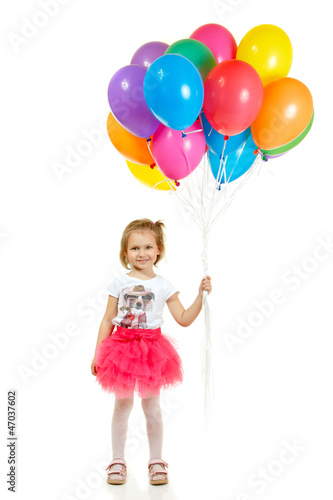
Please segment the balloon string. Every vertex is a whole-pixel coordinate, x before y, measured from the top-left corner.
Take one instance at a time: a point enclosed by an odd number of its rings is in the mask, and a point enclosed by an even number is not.
[[[168,182],[168,179],[163,179],[165,180],[162,180],[158,182],[153,186],[152,185],[152,189],[153,189],[157,188],[155,187],[162,183],[167,182]],[[174,186],[173,189],[175,189]]]
[[[182,204],[184,209],[193,216],[193,219],[200,229],[202,231],[203,229],[200,223],[197,210],[193,207],[190,201],[191,200],[186,199],[184,195],[178,190],[174,192],[175,195]]]
[[[220,180],[219,178],[219,174],[221,169],[221,165],[223,164],[224,151],[225,151],[226,144],[226,140],[224,140],[223,150],[222,151],[220,164],[218,173],[215,184],[215,191],[217,190],[219,185],[220,185],[222,178],[222,176]]]
[[[204,202],[205,196],[205,181],[204,183],[205,177],[205,170],[203,169],[201,185],[198,176],[198,168],[195,170],[196,174],[197,183],[199,187],[200,196],[201,200],[201,208],[200,213],[202,218],[202,222],[204,226],[205,225],[204,221],[206,220],[206,211]],[[204,158],[204,163],[205,161],[205,156]]]
[[[219,180],[219,191],[221,191],[221,196],[224,195],[224,200],[227,200],[227,186],[233,171],[232,169],[231,173],[227,179],[226,168],[226,164],[228,160],[228,155],[223,162],[223,166],[222,171],[220,177],[221,178],[217,177]],[[219,202],[219,198],[218,197],[214,199],[213,205],[213,209],[215,209]],[[222,190],[222,179],[224,179],[223,188]],[[222,155],[221,158],[223,158]]]
[[[264,161],[262,160],[260,164],[260,167],[259,167],[257,175],[259,175],[259,174],[261,170],[262,165]],[[258,156],[260,156],[261,160],[263,156],[262,155],[260,149],[259,152]]]
[[[211,314],[208,299],[208,293],[205,291],[203,295],[203,307],[205,327],[205,334],[202,340],[201,348],[202,366],[202,370],[201,374],[204,385],[204,417],[206,438],[209,428],[210,416],[212,412],[214,396],[212,357],[211,322]],[[204,203],[208,194],[209,181],[208,172],[209,163],[208,162],[208,155],[204,153],[201,186],[199,180],[199,169],[195,169],[195,174],[199,196],[197,197],[200,202],[198,209],[198,213],[201,217],[202,225],[203,244],[202,259],[205,277],[208,273],[208,246],[209,224],[209,219]],[[191,194],[193,198],[196,192],[194,189]]]
[[[188,135],[199,132],[202,132],[203,129],[196,129],[198,130],[194,130],[192,131],[186,132],[186,135]]]
[[[185,139],[187,134],[184,134],[186,133],[182,131],[182,137],[184,150],[184,154],[186,159],[187,169],[187,175],[190,175],[191,171],[188,157],[187,152]]]
[[[225,200],[227,200],[227,187],[228,183],[230,186],[230,179],[235,169],[242,154],[246,144],[248,143],[245,140],[242,146],[242,147],[239,151],[236,161],[233,167],[228,176],[227,178],[226,175],[226,164],[228,159],[228,155],[226,158],[224,164],[224,172],[225,184],[224,188]],[[214,207],[214,209],[217,204],[219,200],[215,200]],[[232,198],[233,199],[234,198],[234,194],[233,193]],[[226,206],[229,206],[229,202],[228,205]],[[236,190],[237,191],[238,187]]]
[[[193,203],[192,202],[192,197],[191,199],[190,195],[188,199],[186,198],[185,197],[179,189],[178,189],[174,191],[176,192],[174,193],[178,196],[176,197],[182,198],[183,201],[189,206],[190,206],[194,213],[196,217],[197,216],[197,212],[195,207]],[[190,192],[188,188],[187,183],[186,185],[187,191]]]
[[[204,408],[205,430],[206,438],[208,432],[214,397],[213,375],[212,372],[212,350],[211,327],[211,313],[208,300],[208,292],[204,290],[202,304],[204,313],[205,333],[201,345],[202,370],[201,374],[205,389],[204,394]],[[205,276],[208,276],[208,238],[209,232],[207,220],[203,228],[203,243],[202,260]]]
[[[225,211],[234,199],[236,194],[244,185],[248,180],[256,168],[258,164],[258,155],[250,168],[242,177],[241,181],[238,185],[234,190],[228,201],[218,213],[217,213],[212,221],[210,226],[212,226],[222,213],[226,212]]]
[[[215,195],[216,197],[216,192],[220,186],[219,179],[220,172],[221,170],[221,166],[225,149],[226,144],[226,140],[224,140],[223,150],[222,152],[220,164],[218,174],[216,179],[213,193],[211,197],[210,207],[209,208],[208,223],[209,225],[212,214],[212,210],[214,205]]]
[[[205,175],[206,181],[206,196],[208,196],[209,186],[209,172],[210,168],[209,159],[209,154],[207,150],[205,157],[204,164],[204,165],[206,169],[206,177]]]
[[[202,352],[202,377],[205,389],[204,394],[204,407],[205,429],[207,435],[209,423],[209,418],[212,411],[213,393],[212,382],[213,384],[211,355],[212,351],[211,340],[211,315],[207,298],[208,293],[204,291],[203,298],[203,308],[205,324],[205,336],[202,342],[201,350]],[[208,275],[208,257],[207,253],[208,233],[208,222],[205,210],[202,210],[204,199],[203,189],[199,182],[198,175],[198,168],[190,176],[193,185],[193,189],[188,189],[187,193],[188,197],[187,201],[193,209],[192,213],[185,204],[185,207],[194,218],[194,220],[203,233],[203,244],[202,259],[205,275]],[[183,203],[185,201],[177,190],[176,195]],[[207,173],[203,168],[203,179]],[[196,201],[201,203],[198,207]],[[193,174],[196,177],[192,179]],[[196,179],[197,183],[193,184]]]
[[[225,181],[226,176],[222,174],[226,173],[225,172],[225,162],[223,156],[224,155],[221,155],[219,167],[219,170],[216,179],[218,188],[220,189],[221,187],[223,177],[224,179]]]
[[[191,190],[188,185],[188,180],[190,176],[187,176],[185,180],[185,186],[188,197],[186,198],[184,194],[183,196],[182,190],[178,189],[174,191],[175,196],[178,198],[183,205],[186,210],[193,216],[195,221],[200,228],[201,228],[200,224],[198,220],[200,218],[198,212],[198,211],[195,206],[193,196],[191,196]]]
[[[169,183],[168,184],[172,190],[172,192],[177,193],[178,198],[182,197],[181,196],[180,193],[174,186],[170,180],[163,174],[153,153],[150,146],[150,140],[147,140],[147,145],[151,155],[154,160],[156,164],[157,169],[159,170],[164,178],[164,180]],[[187,205],[187,211],[193,215],[195,216],[196,212],[194,208],[189,201],[184,198],[182,203]],[[192,213],[190,209],[194,210],[193,211]]]
[[[190,198],[194,201],[194,196],[196,192],[195,186],[194,184],[196,180],[199,194],[198,201],[200,200],[200,205],[197,209],[197,215],[201,220],[202,227],[205,227],[205,212],[203,202],[203,193],[202,188],[200,185],[197,173],[198,171],[198,166],[194,171],[195,173],[191,172],[189,160],[185,141],[185,137],[190,133],[198,132],[202,131],[202,129],[186,133],[182,131],[182,136],[183,140],[184,148],[188,169],[188,174],[187,178],[192,185],[191,189],[188,190]]]
[[[157,185],[161,183],[162,182],[167,182],[170,188],[170,190],[176,191],[176,187],[174,183],[171,179],[167,178],[161,170],[157,163],[156,163],[154,167],[155,169],[159,171],[164,178],[164,180],[158,182],[153,188]]]
[[[175,193],[176,197],[182,202],[186,210],[193,216],[195,221],[200,228],[202,228],[201,227],[198,220],[198,214],[195,208],[191,203],[190,200],[186,199],[182,193],[181,193],[177,190]]]
[[[191,175],[191,170],[188,156],[187,151],[185,139],[187,134],[183,131],[182,132],[182,136],[184,151],[184,153],[186,161],[187,169],[187,174],[186,176],[188,180],[188,182],[186,185],[187,190],[189,194],[189,197],[191,197],[191,193],[193,193],[193,180]],[[192,185],[191,190],[189,184],[191,183]]]
[[[191,195],[192,199],[194,198],[196,190],[195,189],[195,181],[196,179],[196,184],[199,196],[197,198],[198,206],[197,210],[198,214],[198,216],[201,219],[202,231],[204,231],[206,226],[206,213],[204,203],[203,183],[202,181],[200,185],[199,177],[198,172],[199,174],[199,165],[190,176],[193,176],[194,185],[193,186],[193,190],[191,191]]]
[[[199,115],[200,122],[202,127],[203,130],[204,128],[202,118],[202,116],[201,116],[203,112],[202,110]],[[208,137],[211,135],[211,134],[213,130],[213,126],[211,126],[211,128],[208,134],[207,133]]]
[[[247,173],[246,172],[234,191],[230,192],[230,187],[228,188],[229,196],[227,200],[226,195],[226,185],[230,179],[230,175],[226,176],[226,164],[227,158],[223,163],[223,156],[225,149],[225,143],[221,157],[220,167],[217,178],[210,182],[210,165],[207,152],[203,157],[203,165],[193,171],[187,178],[189,182],[186,186],[186,190],[178,190],[174,192],[176,197],[182,204],[185,209],[193,218],[195,222],[202,232],[203,240],[202,261],[205,275],[208,275],[208,239],[210,231],[217,218],[224,212],[233,200],[236,194],[248,179],[258,164],[259,159],[257,157]],[[214,397],[212,348],[211,329],[211,315],[208,300],[208,293],[204,291],[202,302],[205,326],[205,334],[202,340],[201,350],[202,358],[202,378],[204,385],[204,407],[205,431],[207,432],[212,411]],[[224,176],[224,183],[221,190],[216,189]],[[222,209],[216,213],[219,201],[222,205]],[[187,189],[190,185],[192,181],[192,189]],[[199,177],[202,172],[201,183]],[[212,204],[212,199],[216,202]]]
[[[228,207],[234,199],[236,194],[249,177],[248,172],[245,175],[244,173],[244,177],[237,187],[234,190],[234,191],[231,196],[230,196],[228,201],[225,200],[225,204],[224,204],[222,209],[217,213],[211,223],[211,227],[212,226],[220,215],[225,212]]]

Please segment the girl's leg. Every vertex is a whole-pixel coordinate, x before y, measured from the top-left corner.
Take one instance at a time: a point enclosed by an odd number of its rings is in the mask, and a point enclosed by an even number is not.
[[[133,407],[133,395],[128,398],[120,399],[116,398],[115,403],[113,416],[112,421],[112,438],[113,458],[124,458],[126,438],[127,434],[128,422],[129,416]]]
[[[160,405],[160,395],[142,398],[142,407],[146,418],[147,430],[150,452],[150,460],[157,458],[161,458],[162,453],[163,435],[163,423],[161,410]]]

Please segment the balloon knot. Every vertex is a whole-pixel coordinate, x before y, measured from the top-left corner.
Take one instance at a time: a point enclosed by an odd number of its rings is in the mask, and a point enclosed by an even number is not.
[[[154,163],[150,165],[150,168],[153,169],[156,165],[156,163]]]
[[[225,134],[224,139],[226,142],[229,138],[229,136],[227,135],[226,136]]]
[[[257,149],[252,152],[256,155],[257,155],[259,151],[259,149]]]
[[[146,141],[146,142],[150,142],[151,140],[151,138],[147,138]]]
[[[186,136],[186,135],[182,130],[182,138],[185,138]]]
[[[176,186],[178,187],[180,185],[179,181],[176,180],[174,181]]]

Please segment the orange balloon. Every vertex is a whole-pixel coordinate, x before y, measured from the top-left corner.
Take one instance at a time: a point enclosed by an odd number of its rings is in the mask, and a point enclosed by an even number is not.
[[[263,103],[258,115],[251,126],[252,137],[258,147],[263,149],[270,150],[285,145],[300,135],[307,126],[312,116],[313,110],[313,100],[310,92],[306,85],[294,78],[286,77],[274,81],[268,84],[264,89],[264,94]]]
[[[150,165],[155,163],[148,147],[146,138],[140,138],[127,131],[116,119],[110,111],[107,121],[107,130],[109,138],[114,146],[126,159],[138,164],[146,165]]]

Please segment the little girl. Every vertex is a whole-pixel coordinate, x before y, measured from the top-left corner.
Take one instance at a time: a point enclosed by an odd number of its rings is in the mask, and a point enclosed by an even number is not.
[[[127,467],[124,457],[128,419],[133,406],[134,390],[142,399],[142,406],[146,419],[150,456],[148,465],[149,484],[156,485],[168,483],[167,469],[168,465],[162,458],[163,424],[159,398],[160,390],[181,384],[183,377],[183,367],[173,339],[161,333],[163,307],[166,303],[176,322],[182,326],[189,326],[200,313],[204,291],[211,292],[211,278],[207,276],[201,280],[198,294],[192,305],[185,310],[178,297],[179,292],[170,282],[154,272],[153,268],[163,257],[165,252],[163,222],[159,221],[155,223],[148,219],[142,219],[131,222],[125,229],[121,238],[120,259],[123,266],[130,271],[119,278],[114,279],[108,288],[109,296],[106,311],[100,326],[94,359],[91,366],[92,373],[103,389],[116,395],[112,424],[113,459],[107,468],[109,484],[124,484],[126,480]]]

